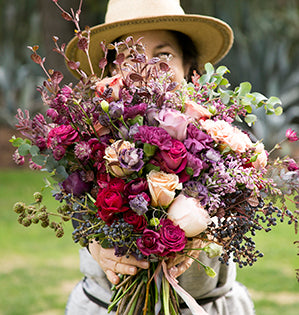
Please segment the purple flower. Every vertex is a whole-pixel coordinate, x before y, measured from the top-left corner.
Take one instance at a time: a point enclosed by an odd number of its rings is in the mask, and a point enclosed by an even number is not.
[[[146,126],[141,126],[137,129],[139,130],[134,136],[135,141],[139,140],[144,143],[148,143],[152,145],[158,146],[161,150],[169,150],[172,146],[171,136],[163,129],[158,127],[148,126],[144,125]]]
[[[77,143],[74,149],[75,156],[80,160],[85,160],[89,159],[90,155],[91,155],[92,151],[89,144],[86,142],[82,142],[84,141]]]
[[[212,145],[213,143],[213,139],[208,135],[202,131],[198,129],[195,125],[191,124],[190,123],[187,129],[187,138],[184,142],[185,147],[187,148],[189,152],[195,154],[200,152],[205,149],[209,149]]]
[[[146,229],[145,229],[140,239],[139,237],[136,242],[137,244],[138,249],[140,250],[143,255],[148,256],[152,254],[155,254],[160,255],[164,252],[165,248],[165,247],[160,241],[160,234],[157,232],[152,230]]]
[[[88,191],[89,191],[90,187],[90,183],[87,183],[83,181],[79,172],[74,172],[67,177],[67,179],[62,182],[62,186],[64,190],[68,193],[72,193],[75,196],[79,196]]]
[[[188,152],[187,153],[187,159],[188,161],[187,166],[191,168],[192,168],[193,172],[193,176],[199,176],[200,173],[205,166],[202,160],[198,158],[192,154]]]
[[[198,199],[203,207],[207,204],[209,200],[208,191],[207,187],[196,181],[190,181],[186,183],[185,182],[184,190],[185,194],[191,197]]]
[[[119,157],[118,157],[121,167],[137,172],[143,167],[144,163],[142,159],[143,157],[143,150],[139,148],[130,148],[128,149],[124,149],[119,153]]]
[[[124,109],[124,118],[125,120],[129,118],[133,118],[137,116],[138,115],[144,116],[145,113],[147,109],[147,104],[145,103],[141,103],[133,106],[125,106]]]
[[[144,198],[143,194],[139,194],[134,197],[134,198],[129,201],[130,208],[139,215],[142,215],[146,213],[148,209],[148,206],[149,202]]]
[[[109,114],[112,120],[113,119],[118,119],[123,115],[124,111],[124,105],[122,103],[112,102],[109,105]]]

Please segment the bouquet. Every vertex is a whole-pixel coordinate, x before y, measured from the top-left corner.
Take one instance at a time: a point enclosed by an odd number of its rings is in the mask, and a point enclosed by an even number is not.
[[[62,237],[65,222],[71,220],[75,227],[72,235],[74,242],[86,247],[94,239],[104,248],[114,248],[116,256],[133,255],[138,259],[150,260],[150,269],[140,271],[134,276],[123,276],[120,284],[112,287],[113,293],[109,310],[117,308],[117,314],[179,314],[179,297],[183,299],[194,314],[205,314],[193,298],[181,288],[167,267],[168,262],[186,258],[195,260],[212,278],[216,273],[198,259],[198,252],[205,251],[209,257],[219,256],[221,263],[228,263],[230,256],[241,267],[252,264],[263,254],[256,248],[253,237],[258,230],[270,231],[272,226],[285,219],[297,226],[297,211],[292,213],[285,202],[293,198],[298,206],[298,164],[289,157],[271,159],[262,142],[254,139],[250,132],[240,128],[241,122],[251,126],[257,119],[251,110],[263,107],[267,114],[282,114],[281,101],[275,97],[267,98],[259,93],[251,92],[251,84],[245,81],[231,91],[225,74],[230,71],[223,65],[216,69],[210,64],[206,64],[203,76],[195,72],[191,83],[172,82],[172,72],[166,60],[146,58],[141,40],[127,39],[107,46],[101,43],[105,56],[99,65],[104,75],[108,52],[114,50],[117,73],[111,77],[88,76],[81,71],[76,61],[66,60],[67,64],[82,77],[76,85],[61,85],[63,75],[57,71],[44,69],[45,59],[37,54],[37,46],[31,47],[33,60],[45,70],[48,78],[39,89],[46,109],[46,115],[38,114],[31,118],[28,111],[17,113],[17,128],[25,138],[13,138],[9,141],[17,148],[13,158],[17,164],[23,164],[28,155],[30,168],[48,172],[50,176],[46,181],[46,187],[51,187],[53,197],[62,203],[54,214],[42,203],[42,193],[34,193],[35,202],[29,205],[17,201],[13,210],[19,214],[18,221],[25,226],[38,223],[55,231],[57,237]],[[88,52],[88,29],[84,32],[77,32],[82,50]],[[293,143],[298,140],[295,130],[287,129],[285,138]],[[58,46],[58,38],[54,36],[55,50],[64,56],[64,45]],[[125,59],[124,48],[130,52],[130,63]],[[51,215],[60,216],[59,222],[53,221]],[[77,13],[66,17],[77,21]]]

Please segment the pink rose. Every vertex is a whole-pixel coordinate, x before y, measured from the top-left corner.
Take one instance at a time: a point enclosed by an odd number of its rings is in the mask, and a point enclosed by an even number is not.
[[[201,119],[202,118],[210,118],[211,116],[211,114],[208,109],[207,109],[201,105],[191,100],[187,100],[185,104],[185,114],[197,120]]]
[[[173,200],[175,196],[175,190],[183,188],[179,181],[179,177],[175,174],[168,174],[164,172],[160,172],[153,170],[147,175],[148,184],[151,197],[151,205],[155,207],[158,206],[168,206]]]
[[[190,118],[186,115],[174,109],[162,109],[159,114],[157,120],[159,123],[159,127],[160,127],[167,131],[169,135],[178,140],[181,141],[185,140],[187,135],[187,127],[190,121]]]
[[[268,158],[267,152],[265,151],[264,146],[262,143],[258,143],[256,147],[255,152],[257,155],[257,160],[252,163],[255,168],[259,170],[265,168],[267,164]]]
[[[160,221],[161,227],[159,230],[160,237],[160,241],[165,247],[165,249],[162,255],[163,257],[171,252],[177,252],[181,251],[185,248],[186,240],[185,234],[183,230],[177,225],[174,225],[174,224],[171,220],[167,219],[161,219]]]
[[[161,164],[164,164],[166,171],[170,171],[175,173],[179,173],[185,169],[187,162],[187,151],[183,143],[177,140],[173,139],[172,140],[172,147],[168,150],[161,150],[159,154],[159,155],[162,159]]]
[[[79,136],[77,131],[73,129],[74,128],[70,125],[62,125],[51,129],[51,130],[48,135],[47,144],[48,148],[54,148],[58,146],[58,145],[65,146],[63,147],[70,145],[79,140]]]
[[[224,144],[230,147],[234,151],[238,153],[242,153],[252,147],[253,145],[251,141],[248,136],[239,129],[233,126],[227,122],[222,120],[215,121],[211,120],[206,120],[204,121],[200,120],[201,125],[214,140],[219,143]]]
[[[191,197],[187,197],[181,193],[178,197],[174,199],[168,210],[168,216],[175,224],[179,225],[182,230],[184,230],[187,237],[191,237],[195,236],[204,231],[207,227],[210,222],[211,224],[211,219],[208,213],[201,205],[199,200],[195,198]]]
[[[123,86],[123,82],[122,78],[120,74],[117,74],[116,76],[110,77],[105,78],[100,81],[96,83],[96,92],[98,96],[103,96],[103,94],[108,85],[108,87],[113,89],[111,96],[108,100],[109,102],[113,100],[118,100],[119,98],[119,92],[120,90]]]

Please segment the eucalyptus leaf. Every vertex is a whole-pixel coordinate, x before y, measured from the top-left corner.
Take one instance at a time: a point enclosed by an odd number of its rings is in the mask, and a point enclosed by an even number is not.
[[[21,156],[26,156],[28,153],[29,155],[29,153],[31,146],[31,145],[27,143],[23,143],[23,144],[19,146],[18,151]]]
[[[249,93],[250,93],[252,87],[251,83],[247,82],[242,82],[239,87],[239,88],[238,92],[239,96],[244,96]]]
[[[42,155],[35,155],[33,156],[32,157],[32,161],[36,164],[41,166],[45,165],[46,161],[46,157]]]
[[[29,150],[29,152],[32,156],[33,157],[39,154],[40,150],[36,145],[33,145]]]
[[[283,113],[283,108],[281,106],[277,106],[279,107],[276,107],[274,111],[275,111],[275,115],[279,116],[280,115]]]
[[[253,114],[250,114],[246,116],[244,120],[245,120],[246,123],[250,126],[252,126],[257,120],[257,116]]]
[[[54,176],[51,177],[58,182],[62,182],[63,181],[68,177],[68,173],[66,171],[64,166],[60,165],[56,168]]]

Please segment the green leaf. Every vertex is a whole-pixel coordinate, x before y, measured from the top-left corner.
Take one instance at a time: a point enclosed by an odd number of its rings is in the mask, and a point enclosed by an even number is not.
[[[32,156],[32,161],[38,165],[42,166],[45,165],[46,161],[46,157],[41,155],[34,155],[36,156]]]
[[[230,95],[228,93],[224,92],[220,94],[221,100],[223,103],[223,104],[227,105],[229,103],[230,99]]]
[[[280,105],[282,104],[281,100],[277,97],[271,96],[273,97],[271,97],[267,100],[266,104],[269,105],[275,106],[276,105]]]
[[[248,82],[242,82],[240,85],[238,92],[239,97],[240,96],[244,96],[249,93],[250,93],[252,87],[250,83]]]
[[[205,66],[206,73],[210,78],[214,73],[215,71],[213,65],[210,63],[206,63]]]
[[[35,145],[33,145],[33,147],[32,145],[29,151],[29,153],[33,156],[31,157],[38,155],[40,151],[40,149]]]
[[[31,145],[27,143],[23,143],[23,144],[19,146],[18,151],[21,156],[25,156],[30,153],[29,152],[29,151],[31,147]]]
[[[24,140],[23,139],[19,137],[17,138],[14,136],[8,141],[11,142],[14,147],[18,147],[24,143]]]
[[[283,113],[283,108],[280,106],[279,106],[276,108],[275,108],[274,112],[275,110],[275,115],[279,116],[280,115]]]
[[[230,72],[228,68],[227,67],[222,65],[223,66],[219,66],[216,70],[216,73],[219,74],[223,75],[222,76],[226,73],[229,73]]]
[[[246,123],[250,126],[252,126],[257,120],[257,119],[256,115],[252,114],[250,114],[246,116],[244,120],[245,120]]]
[[[157,146],[149,144],[150,143],[144,143],[143,148],[143,150],[146,156],[149,157],[153,156],[155,153],[157,149]]]
[[[55,175],[51,177],[56,180],[56,181],[61,182],[65,180],[68,176],[68,173],[66,171],[64,166],[59,165],[56,169],[55,171]]]

